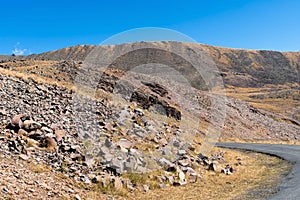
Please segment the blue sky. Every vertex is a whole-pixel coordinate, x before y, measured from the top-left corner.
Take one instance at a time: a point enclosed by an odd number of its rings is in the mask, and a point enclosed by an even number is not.
[[[145,1],[141,0],[115,1],[73,1],[53,0],[49,1],[23,0],[3,0],[1,4],[0,19],[1,24],[0,39],[0,54],[12,54],[13,51],[18,54],[38,53],[79,44],[98,44],[107,38],[113,35],[129,29],[144,27],[159,27],[173,29],[189,36],[201,43],[218,46],[252,49],[267,49],[285,51],[300,51],[300,1],[296,0],[214,0],[177,1],[161,0]]]

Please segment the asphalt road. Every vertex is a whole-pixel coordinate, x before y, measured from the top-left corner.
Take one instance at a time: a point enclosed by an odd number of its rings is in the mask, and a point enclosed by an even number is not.
[[[282,158],[293,163],[293,167],[291,171],[286,178],[286,181],[282,183],[279,187],[280,191],[270,198],[270,200],[300,200],[300,146],[296,145],[291,145],[269,144],[254,144],[232,143],[217,143],[216,146],[228,148],[240,149],[249,150],[257,152],[264,153],[277,156]]]

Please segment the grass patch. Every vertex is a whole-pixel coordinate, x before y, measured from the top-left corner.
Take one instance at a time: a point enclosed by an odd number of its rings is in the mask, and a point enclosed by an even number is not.
[[[272,189],[278,182],[280,177],[288,172],[289,172],[291,165],[280,159],[262,154],[250,152],[241,152],[233,150],[221,149],[225,154],[225,158],[232,167],[237,162],[237,158],[241,158],[242,166],[237,167],[237,172],[236,172],[229,176],[218,172],[207,171],[202,169],[201,172],[202,180],[182,187],[170,187],[162,189],[158,189],[150,190],[146,195],[140,192],[135,192],[129,195],[128,199],[142,200],[147,199],[157,200],[182,199],[193,199],[197,200],[202,199],[236,199],[242,197],[246,197],[240,199],[260,199],[258,198],[250,198],[247,192],[249,191],[253,194],[258,194],[262,193],[258,188]],[[216,152],[221,150],[218,148],[214,148],[215,153]],[[223,166],[228,162],[221,164]]]
[[[29,163],[31,171],[32,171],[36,173],[42,173],[49,172],[51,171],[49,167],[46,166],[41,164],[37,164]]]
[[[143,185],[147,183],[148,176],[149,175],[140,173],[128,172],[130,173],[126,173],[124,176],[124,178],[128,178],[134,185]]]

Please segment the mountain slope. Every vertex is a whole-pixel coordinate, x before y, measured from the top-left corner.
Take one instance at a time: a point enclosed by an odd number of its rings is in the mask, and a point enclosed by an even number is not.
[[[188,44],[193,48],[202,48],[207,51],[218,67],[224,79],[225,84],[229,86],[246,87],[261,87],[267,84],[273,84],[300,83],[300,52],[282,52],[262,50],[251,50],[233,49],[197,44]],[[34,59],[61,60],[72,60],[83,61],[86,57],[96,46],[80,45],[40,54],[28,56],[28,58]],[[124,44],[122,46],[130,45],[134,45],[134,43]],[[182,43],[182,45],[187,45],[187,43]],[[176,42],[168,42],[172,44]],[[114,48],[117,46],[112,46],[110,47]]]
[[[299,81],[296,76],[299,70],[299,53],[285,53],[266,51],[251,51],[213,47],[197,44],[169,42],[156,44],[172,46],[178,49],[190,49],[203,48],[210,54],[219,68],[225,84],[227,95],[245,101],[239,101],[230,97],[225,105],[227,112],[226,120],[223,128],[221,123],[214,126],[223,129],[223,138],[233,138],[263,140],[298,140],[298,134],[300,125],[299,120],[299,113],[300,103],[298,97]],[[27,78],[38,80],[43,83],[54,83],[72,89],[74,82],[78,76],[78,72],[82,66],[82,60],[96,47],[92,46],[76,46],[42,54],[29,56],[27,61],[22,61],[6,62],[1,65],[3,70],[5,69],[7,73],[19,73],[19,77],[27,73]],[[183,103],[193,98],[193,94],[184,93],[185,89],[177,90],[183,86],[173,86],[164,92],[168,96],[156,92],[164,90],[158,86],[141,82],[145,90],[135,94],[134,100],[143,107],[147,109],[151,107],[153,103],[148,101],[149,98],[155,99],[156,104],[161,106],[168,111],[168,115],[178,120],[181,118],[180,109],[191,110],[196,107],[188,103]],[[102,94],[108,95],[112,93],[116,84],[124,74],[124,70],[127,70],[126,66],[131,67],[143,63],[143,60],[154,59],[149,61],[154,61],[158,57],[166,58],[164,62],[173,61],[174,57],[167,58],[167,54],[161,53],[157,54],[154,58],[145,56],[150,53],[154,54],[146,49],[141,51],[141,54],[137,54],[116,60],[111,71],[107,71],[99,81],[98,86]],[[197,95],[200,100],[200,107],[196,109],[201,121],[202,132],[204,133],[211,114],[210,107],[211,101],[219,99],[217,95],[208,94],[203,91],[197,91]],[[130,44],[102,47],[101,48],[110,48],[110,51],[115,51],[119,48],[131,48],[139,43],[130,43]],[[175,59],[175,63],[179,65],[178,70],[185,69],[188,67],[187,63]],[[279,74],[268,69],[273,69],[279,71],[284,67],[286,74]],[[189,80],[196,80],[193,85],[198,86],[203,83],[195,79]],[[124,94],[126,87],[120,85]],[[256,62],[259,68],[252,67]],[[279,76],[282,78],[277,79],[272,76]],[[145,81],[150,81],[150,79],[144,77]],[[185,71],[189,73],[193,76],[192,71]],[[143,78],[142,75],[136,75],[139,78]],[[90,81],[93,77],[87,77]],[[270,77],[265,79],[260,77]],[[252,80],[247,82],[246,79]],[[182,103],[180,106],[178,102]]]

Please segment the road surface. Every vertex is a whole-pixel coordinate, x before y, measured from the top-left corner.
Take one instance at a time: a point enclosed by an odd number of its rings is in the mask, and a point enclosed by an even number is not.
[[[291,171],[288,175],[285,182],[282,183],[279,187],[280,191],[273,196],[268,200],[300,200],[300,146],[296,145],[292,145],[270,144],[256,144],[236,143],[217,143],[216,146],[228,148],[240,149],[249,150],[257,152],[264,153],[277,156],[293,163],[293,167]]]

